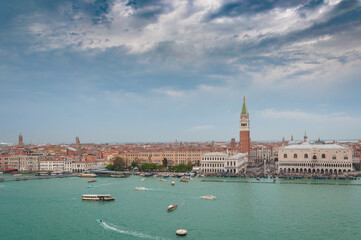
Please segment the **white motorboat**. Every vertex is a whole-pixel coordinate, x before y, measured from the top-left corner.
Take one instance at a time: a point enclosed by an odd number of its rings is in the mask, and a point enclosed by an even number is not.
[[[202,196],[202,199],[214,200],[216,197],[212,195],[204,195],[206,196]]]

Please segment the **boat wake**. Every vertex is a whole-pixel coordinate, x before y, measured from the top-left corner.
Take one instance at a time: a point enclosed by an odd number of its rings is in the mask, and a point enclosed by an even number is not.
[[[150,239],[159,240],[163,240],[164,238],[156,236],[152,236],[147,234],[144,234],[139,232],[123,230],[121,229],[117,226],[112,224],[108,224],[103,221],[100,225],[104,227],[105,229],[114,231],[119,233],[133,236],[141,238]]]

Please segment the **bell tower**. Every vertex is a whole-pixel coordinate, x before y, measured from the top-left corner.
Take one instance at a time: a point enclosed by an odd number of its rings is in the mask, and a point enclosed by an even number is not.
[[[245,97],[244,97],[241,114],[240,115],[240,143],[239,141],[240,151],[242,153],[248,153],[248,160],[250,157],[250,126],[249,115],[246,104],[245,99]]]
[[[24,146],[23,142],[23,138],[22,133],[20,133],[18,139],[18,146],[19,148],[23,148]]]

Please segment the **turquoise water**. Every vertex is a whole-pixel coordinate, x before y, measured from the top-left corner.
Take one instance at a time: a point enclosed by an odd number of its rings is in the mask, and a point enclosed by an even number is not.
[[[186,183],[182,183],[177,179],[167,179],[167,182],[160,182],[159,178],[151,177],[142,183],[141,177],[133,176],[125,179],[103,178],[98,177],[96,183],[86,183],[90,179],[78,178],[63,178],[0,183],[0,239],[181,239],[174,234],[177,229],[183,228],[188,230],[188,235],[183,239],[359,239],[361,235],[361,186],[294,184],[244,183],[204,182],[197,178]],[[81,201],[81,195],[88,193],[109,193],[117,198],[112,202],[103,202]],[[202,200],[201,195],[216,195],[216,200]],[[178,208],[172,212],[166,212],[169,204],[178,204]],[[137,186],[147,187],[149,191],[138,191],[133,188]],[[104,224],[98,224],[95,219],[103,219]],[[170,184],[171,180],[176,182],[175,187]],[[310,179],[298,182],[312,182]],[[348,183],[346,180],[338,183]],[[359,180],[351,183],[361,183]],[[93,185],[92,189],[87,187]]]

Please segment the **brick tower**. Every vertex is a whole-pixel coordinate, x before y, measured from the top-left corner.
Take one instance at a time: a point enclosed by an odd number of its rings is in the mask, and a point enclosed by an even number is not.
[[[242,109],[240,116],[240,142],[239,144],[241,153],[248,153],[248,160],[250,157],[250,127],[249,114],[246,106],[245,97],[244,98]]]
[[[18,139],[18,146],[19,148],[23,148],[24,146],[23,142],[23,138],[22,133],[20,133]]]

